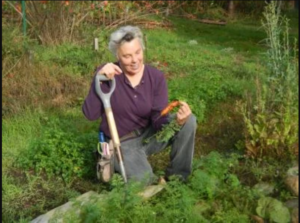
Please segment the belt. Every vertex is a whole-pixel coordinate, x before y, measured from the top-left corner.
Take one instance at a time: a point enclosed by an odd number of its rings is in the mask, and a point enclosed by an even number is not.
[[[141,129],[137,129],[125,135],[120,138],[120,142],[130,139],[138,137],[144,133],[146,128],[139,128]]]

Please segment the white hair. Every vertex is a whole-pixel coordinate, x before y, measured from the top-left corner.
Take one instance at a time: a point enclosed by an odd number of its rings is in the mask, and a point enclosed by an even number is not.
[[[127,25],[129,26],[124,26],[113,32],[110,36],[110,40],[108,46],[109,50],[111,51],[113,55],[117,57],[117,51],[120,46],[125,42],[129,42],[133,39],[137,38],[139,41],[141,45],[143,50],[145,49],[143,37],[143,35],[139,27],[135,26],[131,26]]]

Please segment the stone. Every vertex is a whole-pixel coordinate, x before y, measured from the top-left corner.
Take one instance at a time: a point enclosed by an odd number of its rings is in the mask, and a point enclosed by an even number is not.
[[[97,192],[93,191],[88,191],[75,199],[55,208],[44,214],[39,216],[31,221],[30,223],[46,223],[50,221],[52,219],[57,217],[57,215],[63,217],[64,214],[70,211],[75,210],[75,213],[79,215],[80,213],[80,207],[79,209],[75,206],[78,210],[74,209],[74,205],[75,202],[80,202],[81,207],[85,202],[87,202],[93,199],[100,200],[102,199],[107,195],[103,194],[98,194]],[[150,198],[158,193],[163,190],[166,184],[161,183],[163,184],[155,185],[151,185],[145,188],[144,191],[143,191],[138,194],[144,198],[145,200]],[[64,221],[62,219],[58,217],[58,219],[54,222],[56,222],[60,223]]]
[[[263,182],[259,182],[261,183],[256,183],[258,184],[254,185],[254,189],[256,189],[261,192],[266,196],[272,194],[274,190],[274,185],[273,185],[269,183]]]
[[[155,195],[164,189],[164,185],[151,185],[149,186],[142,192],[138,194],[144,198],[142,199],[148,199]]]
[[[264,219],[259,216],[255,215],[251,215],[251,218],[257,223],[264,223]]]
[[[299,178],[298,174],[299,168],[298,166],[296,167],[290,168],[287,172],[287,176],[284,181],[287,187],[291,192],[294,195],[298,197],[299,191]]]
[[[189,45],[197,45],[199,43],[195,40],[191,40],[187,43],[189,43]]]
[[[104,196],[93,191],[89,191],[76,198],[74,201],[70,201],[56,208],[55,208],[48,212],[44,214],[39,216],[31,221],[31,223],[46,223],[55,217],[56,214],[59,213],[61,215],[71,210],[74,203],[79,201],[80,203],[81,201],[81,205],[87,201],[93,196],[94,197],[98,197],[99,199]],[[58,219],[57,222],[62,222],[62,219]],[[80,209],[76,212],[79,214]]]

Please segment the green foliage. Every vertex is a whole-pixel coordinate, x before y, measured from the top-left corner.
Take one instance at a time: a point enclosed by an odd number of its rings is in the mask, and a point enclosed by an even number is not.
[[[144,143],[149,143],[149,141],[153,138],[154,138],[159,142],[168,142],[181,128],[181,126],[177,123],[176,119],[174,119],[167,124],[163,125],[162,129],[150,137],[144,140],[146,142]]]
[[[191,188],[196,192],[202,197],[206,197],[209,199],[213,199],[215,196],[218,189],[220,185],[220,178],[219,180],[216,176],[212,176],[210,175],[206,172],[202,170],[197,170],[193,172],[193,177],[191,180]]]
[[[234,4],[235,4],[235,8],[237,12],[242,14],[243,16],[247,15],[254,16],[260,15],[263,11],[266,4],[266,2],[264,1],[246,1],[242,2],[238,1],[235,1]]]
[[[236,208],[230,208],[232,209],[227,210],[229,209],[218,211],[217,212],[213,218],[212,217],[213,222],[220,223],[226,222],[227,223],[237,223],[235,222],[243,223],[247,223],[251,222],[247,214],[240,213],[238,209]]]
[[[12,30],[9,26],[4,24],[2,28],[2,57],[3,59],[9,55],[15,57],[19,58],[23,53],[23,46],[22,41],[23,39],[21,31],[20,32],[19,28],[15,28]]]
[[[230,167],[237,165],[237,157],[233,156],[227,159],[224,159],[224,158],[219,152],[215,151],[213,151],[206,156],[201,159],[197,162],[194,163],[195,168],[199,168],[203,169],[208,172],[208,173],[217,177],[218,178],[223,178],[224,176],[228,171]]]
[[[84,76],[93,72],[95,68],[99,65],[99,61],[101,60],[101,55],[90,47],[84,46],[80,46],[76,44],[65,43],[55,47],[45,50],[45,47],[41,47],[36,49],[36,55],[38,54],[37,60],[50,65],[54,65],[59,67],[63,67],[67,72],[73,75],[82,75]]]
[[[194,207],[197,200],[194,191],[187,185],[181,184],[178,178],[173,178],[172,181],[168,182],[165,189],[167,191],[164,193],[162,193],[161,197],[157,197],[153,202],[155,204],[154,211],[159,222],[209,222],[199,213],[195,212]]]
[[[71,222],[171,222],[210,222],[211,219],[215,222],[250,222],[249,215],[253,209],[257,198],[254,192],[250,188],[241,186],[236,175],[230,173],[231,168],[237,164],[235,155],[226,159],[216,152],[210,154],[206,157],[195,161],[193,174],[186,185],[182,183],[175,177],[165,185],[164,190],[154,197],[149,200],[144,200],[137,194],[145,188],[142,184],[135,182],[130,182],[125,185],[120,175],[114,175],[111,183],[112,189],[109,193],[103,192],[100,199],[93,199],[83,204],[79,218],[75,213],[69,213],[64,216],[64,220],[72,218]],[[201,199],[205,198],[209,198],[207,202]],[[211,169],[208,165],[212,165]]]
[[[262,20],[263,26],[268,36],[266,43],[269,48],[267,52],[267,58],[269,58],[267,65],[270,73],[268,77],[267,84],[271,89],[270,93],[267,95],[268,105],[271,109],[277,109],[282,104],[289,109],[294,108],[291,106],[298,106],[298,74],[297,43],[296,38],[293,47],[290,43],[289,30],[290,30],[288,21],[286,17],[282,17],[279,13],[276,13],[276,3],[272,2],[266,9],[264,14],[265,20]]]
[[[270,222],[283,223],[291,222],[290,221],[290,214],[288,208],[284,206],[281,202],[273,198],[269,197],[263,197],[258,200],[258,206],[256,209],[257,214],[263,218],[266,219],[270,220]]]
[[[261,29],[257,29],[257,20],[229,23],[223,27],[204,24],[170,16],[173,27],[166,29],[145,29],[149,43],[147,47],[147,60],[154,64],[163,64],[168,61],[169,66],[161,67],[168,79],[170,99],[180,98],[188,102],[200,122],[204,120],[211,107],[231,97],[241,97],[244,89],[253,89],[252,80],[256,73],[265,73],[259,62],[270,56],[260,54],[264,49],[259,41],[265,36]],[[71,192],[62,182],[70,184],[74,178],[81,178],[82,182],[87,182],[83,177],[95,178],[93,157],[90,149],[95,148],[97,123],[91,128],[78,128],[77,123],[83,116],[75,116],[73,120],[66,122],[56,116],[56,121],[36,118],[27,120],[29,116],[20,109],[20,118],[12,121],[6,117],[3,121],[3,163],[2,222],[30,221],[33,216],[38,216],[53,208],[66,202],[69,198],[91,189],[90,185],[78,189],[74,182]],[[255,212],[257,193],[243,184],[244,180],[250,178],[246,170],[235,175],[233,169],[238,167],[235,159],[227,159],[214,153],[199,161],[195,159],[193,173],[186,186],[175,180],[168,183],[166,190],[151,200],[143,201],[134,195],[140,189],[128,186],[125,191],[122,179],[116,174],[112,184],[113,192],[103,191],[110,198],[83,204],[83,212],[79,218],[76,214],[64,216],[68,222],[241,222],[247,222],[247,216]],[[41,46],[33,47],[35,58],[49,68],[51,75],[56,72],[63,79],[61,68],[72,74],[81,75],[91,73],[98,63],[114,60],[104,49],[107,42],[104,30],[108,31],[124,22],[125,12],[128,5],[138,3],[121,2],[108,2],[113,5],[108,9],[95,7],[92,14],[88,9],[92,3],[85,2],[75,3],[54,12],[57,15],[63,11],[67,13],[60,20],[67,19],[67,23],[53,22],[54,18],[49,5],[41,9],[41,18],[49,17],[49,20],[31,20],[33,27],[30,32],[36,27],[40,27],[46,32],[39,32],[44,40],[45,45],[65,40],[64,44],[50,48]],[[36,76],[32,76],[32,70],[24,70],[26,63],[15,63],[22,55],[22,33],[10,24],[3,28],[2,52],[3,58],[3,72],[8,73],[13,66],[18,75],[21,68],[29,76],[25,76],[24,87],[36,82]],[[253,172],[256,180],[261,180],[278,171],[277,167],[265,168],[251,164],[238,166]],[[41,177],[27,174],[28,178],[25,182],[9,168],[13,163],[30,171],[42,167]],[[13,102],[24,93],[16,82],[9,82],[8,86],[16,92],[11,96],[3,93],[3,98]],[[195,5],[212,4],[210,13],[216,18],[224,15],[212,14],[218,12],[216,0],[207,2],[190,2],[192,12],[198,9]],[[259,12],[254,1],[236,3],[238,9],[252,3],[252,12]],[[100,55],[92,50],[93,37],[99,37]],[[9,16],[15,13],[14,21],[20,22],[20,16],[9,5]],[[90,78],[84,79],[73,76],[77,80],[89,86]],[[37,74],[49,83],[49,79],[43,70]],[[136,15],[136,7],[128,6],[129,14]],[[60,165],[61,169],[56,176],[53,163]],[[44,107],[46,100],[36,100],[35,104]],[[81,19],[82,26],[75,25],[72,34],[70,27]],[[65,26],[67,35],[56,36]],[[51,178],[46,180],[44,173],[48,167]],[[196,40],[198,45],[188,45],[189,40]],[[297,123],[296,119],[286,117],[286,121]],[[257,129],[261,132],[265,131],[262,123]],[[292,196],[281,192],[283,199]],[[61,180],[63,173],[70,178]],[[104,27],[103,21],[112,25]],[[48,35],[54,27],[53,35]],[[89,90],[79,87],[83,92]],[[145,3],[150,7],[155,4]],[[278,128],[270,125],[270,129]],[[269,117],[270,112],[264,116]],[[151,10],[156,10],[156,5]],[[46,26],[41,25],[45,21]],[[75,45],[75,39],[79,40]],[[164,6],[169,3],[163,2]]]
[[[248,27],[246,30],[240,31],[246,27],[235,28],[237,24],[227,27],[229,33],[236,33],[238,37],[241,33],[245,33],[245,37],[250,38],[252,43],[250,48],[249,41],[241,44],[241,39],[229,40],[223,30],[212,27],[208,30],[202,23],[192,22],[192,26],[196,29],[189,29],[190,25],[187,21],[174,18],[170,18],[176,25],[177,32],[169,32],[167,36],[161,35],[161,30],[151,30],[146,32],[148,41],[147,56],[147,62],[162,70],[168,79],[168,87],[170,100],[182,98],[189,103],[190,107],[200,123],[204,121],[207,113],[213,106],[229,97],[242,97],[245,89],[253,89],[253,84],[250,80],[254,77],[256,72],[262,72],[261,68],[257,66],[257,62],[252,62],[250,53],[245,56],[241,55],[244,51],[252,52],[257,45],[256,44],[263,36],[260,32],[256,33],[253,27]],[[199,43],[194,45],[189,45],[189,40],[195,40]]]
[[[18,165],[23,168],[27,169],[34,168],[36,172],[45,171],[49,177],[54,175],[62,178],[66,184],[70,183],[76,178],[91,175],[90,164],[93,160],[91,148],[93,150],[96,141],[97,141],[95,133],[88,133],[82,134],[79,130],[72,128],[70,124],[65,121],[57,119],[50,119],[40,137],[37,138],[28,149],[28,150],[21,155],[18,160]]]
[[[150,223],[155,221],[160,222],[209,222],[203,217],[194,211],[194,205],[196,201],[193,195],[193,191],[175,179],[165,186],[165,191],[159,195],[150,200],[144,200],[138,193],[142,191],[144,188],[140,183],[130,182],[128,184],[124,185],[121,178],[114,175],[113,183],[114,185],[112,190],[108,193],[103,194],[103,199],[93,199],[83,204],[79,218],[75,218],[76,222],[148,222]],[[76,216],[76,213],[69,213],[64,216],[64,220],[69,218],[73,215]]]
[[[76,197],[80,194],[78,192],[72,189],[65,187],[63,181],[60,179],[55,178],[47,179],[41,176],[35,176],[28,172],[25,174],[16,170],[15,169],[15,173],[18,173],[17,179],[12,177],[13,176],[6,175],[1,179],[3,180],[2,187],[2,222],[30,222],[33,218],[45,213],[51,209],[56,207],[68,201],[71,198]]]
[[[289,30],[287,20],[281,17],[276,11],[276,3],[272,2],[266,8],[264,14],[265,19],[262,23],[268,35],[266,42],[269,48],[267,52],[267,60],[266,67],[270,71],[265,81],[263,76],[257,78],[256,85],[257,89],[254,104],[249,96],[248,100],[248,104],[239,104],[240,110],[244,117],[246,137],[247,154],[254,157],[261,157],[267,155],[279,158],[292,158],[295,153],[295,145],[298,141],[298,62],[296,52],[296,45],[292,50],[289,40]],[[282,24],[283,20],[285,22],[284,31]]]
[[[200,18],[205,19],[216,20],[220,20],[225,21],[227,19],[227,15],[226,11],[222,8],[218,6],[210,6],[212,7],[207,7],[207,9],[205,10],[200,14],[199,15]]]
[[[233,157],[229,159],[225,159],[217,152],[212,152],[208,154],[208,155],[193,163],[194,167],[193,177],[191,179],[190,183],[191,187],[199,196],[203,197],[208,197],[209,199],[213,199],[219,191],[222,186],[226,180],[229,186],[233,188],[239,186],[239,182],[237,178],[233,175],[229,173],[229,169],[237,164],[237,159]]]

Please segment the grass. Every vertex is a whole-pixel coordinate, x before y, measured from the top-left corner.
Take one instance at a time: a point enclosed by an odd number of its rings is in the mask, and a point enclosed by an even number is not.
[[[31,220],[38,215],[54,207],[58,206],[72,198],[91,189],[96,191],[100,191],[102,186],[98,184],[95,180],[91,179],[80,180],[76,179],[72,182],[72,186],[67,187],[61,178],[57,177],[48,177],[43,173],[35,174],[33,169],[24,171],[19,169],[18,161],[20,154],[24,154],[37,139],[43,137],[42,131],[46,129],[48,120],[55,119],[60,119],[74,128],[89,133],[97,130],[97,122],[92,123],[84,119],[79,108],[60,111],[61,110],[50,111],[36,110],[34,111],[29,109],[18,115],[8,119],[4,119],[2,125],[3,132],[2,153],[3,162],[2,163],[2,206],[3,222],[9,222],[18,220],[22,215],[26,220]],[[86,148],[86,154],[90,150],[94,148]],[[95,144],[97,139],[97,134],[95,131]]]
[[[2,143],[2,155],[3,161],[2,166],[5,173],[5,167],[8,167],[13,164],[15,159],[19,154],[19,152],[27,148],[31,142],[39,133],[42,128],[40,121],[40,117],[42,117],[42,114],[38,115],[29,110],[24,110],[21,114],[12,118],[3,120],[2,127],[3,132],[2,135],[3,138]]]
[[[237,22],[229,23],[225,26],[221,26],[208,24],[204,24],[196,21],[189,21],[187,25],[187,21],[179,18],[173,18],[172,21],[177,23],[176,31],[185,39],[189,40],[196,39],[200,44],[209,45],[219,50],[230,47],[239,52],[245,55],[249,56],[257,54],[263,50],[259,44],[260,41],[266,37],[266,36],[263,30],[259,28],[260,25],[258,20],[255,24],[250,25]],[[190,29],[191,26],[194,29]]]
[[[170,99],[178,98],[187,101],[191,106],[198,119],[199,125],[197,132],[195,157],[198,158],[215,150],[224,152],[230,150],[237,150],[239,140],[243,138],[241,127],[241,118],[237,114],[234,108],[234,103],[237,98],[243,98],[245,90],[254,91],[254,79],[257,75],[266,73],[263,63],[265,48],[261,41],[266,37],[260,26],[259,20],[238,20],[230,22],[225,26],[210,25],[175,17],[169,17],[174,26],[170,31],[161,28],[145,30],[147,37],[146,61],[164,71],[168,80]],[[94,134],[96,144],[98,122],[90,122],[84,119],[80,107],[83,101],[82,95],[87,94],[92,75],[92,68],[95,62],[95,56],[92,52],[86,52],[69,44],[55,48],[38,47],[36,52],[42,52],[43,57],[36,59],[45,61],[55,67],[41,66],[31,74],[27,68],[22,71],[23,76],[17,78],[19,83],[27,77],[27,91],[23,91],[23,97],[31,97],[30,90],[36,85],[45,86],[47,90],[40,92],[33,107],[26,109],[20,109],[17,115],[6,115],[14,110],[9,110],[3,118],[2,130],[2,189],[2,222],[28,221],[76,196],[89,190],[101,191],[107,187],[90,178],[77,179],[67,188],[59,177],[49,178],[43,174],[35,175],[32,170],[22,171],[15,166],[16,159],[22,151],[26,151],[34,140],[42,136],[42,132],[46,129],[45,120],[53,119],[64,120],[70,128],[78,129],[82,133]],[[167,152],[150,158],[157,172],[162,171],[168,157]],[[209,204],[217,208],[217,213],[214,217],[216,222],[221,219],[231,219],[222,209],[222,205],[216,201]],[[74,74],[71,69],[83,54],[85,65],[76,68]],[[295,35],[297,21],[293,18],[298,15],[293,13],[289,14]],[[252,176],[252,180],[259,180],[268,173],[257,173],[258,169],[252,170],[259,176]],[[228,204],[228,210],[235,217],[239,216],[238,210]],[[53,106],[50,102],[61,93],[62,101]],[[245,178],[252,168],[236,170]],[[64,53],[59,62],[51,60],[59,53]],[[10,100],[16,103],[19,95],[15,93]],[[102,58],[113,58],[105,50]],[[176,206],[178,199],[168,201]],[[42,82],[39,76],[47,79],[48,83]],[[65,83],[64,87],[54,87],[61,83]],[[197,44],[188,44],[192,40],[196,40]],[[46,109],[41,108],[47,104],[51,106]],[[87,51],[89,46],[85,45],[82,47]],[[65,69],[61,63],[67,61]],[[75,92],[71,99],[66,97]],[[34,78],[36,82],[30,82],[30,78]],[[100,56],[99,57],[99,64],[103,62]],[[11,86],[13,81],[4,86]]]
[[[218,27],[181,19],[173,18],[172,20],[176,27],[173,31],[167,31],[167,35],[163,35],[164,31],[160,29],[146,31],[148,43],[147,58],[147,62],[162,69],[167,76],[168,80],[170,99],[178,98],[187,101],[192,107],[197,117],[199,122],[203,121],[206,113],[209,107],[229,96],[234,97],[241,97],[245,90],[251,91],[254,87],[250,81],[259,73],[264,73],[265,71],[258,60],[256,51],[254,50],[253,43],[244,37],[235,36],[231,36],[231,41],[235,41],[235,46],[227,42],[233,28],[236,29],[233,24],[228,27]],[[262,31],[257,34],[252,34],[254,41],[258,42]],[[202,35],[204,31],[215,29],[214,34],[210,33]],[[251,34],[254,28],[252,25],[250,31],[246,28],[240,25],[244,29]],[[214,39],[213,35],[218,36],[217,42],[207,42]],[[261,59],[263,50],[257,46]],[[196,40],[197,44],[189,44],[189,40]],[[244,47],[252,50],[245,53]],[[193,26],[193,29],[183,28]]]

